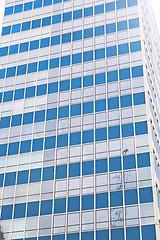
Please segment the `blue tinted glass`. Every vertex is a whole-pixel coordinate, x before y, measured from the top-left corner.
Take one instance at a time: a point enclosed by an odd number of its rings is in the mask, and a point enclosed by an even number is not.
[[[56,179],[66,178],[67,176],[67,165],[60,165],[56,166]]]
[[[102,173],[107,172],[108,167],[107,164],[107,159],[99,159],[98,161],[97,159],[95,164],[96,170],[96,175],[98,173]]]
[[[119,72],[120,80],[123,80],[131,78],[130,77],[130,68],[125,68],[127,69],[120,69]]]
[[[20,184],[24,184],[28,183],[28,181],[29,171],[27,170],[23,170],[25,171],[19,171],[18,173],[17,184],[19,185]]]
[[[126,234],[127,240],[132,240],[137,239],[135,240],[140,240],[140,231],[139,227],[130,227],[126,228]]]
[[[135,123],[135,127],[136,135],[138,135],[147,134],[148,132],[147,122],[145,121],[143,122],[137,122]]]
[[[99,100],[95,101],[95,110],[96,112],[105,111],[106,109],[106,99],[101,99],[103,100]]]
[[[62,43],[72,42],[71,41],[71,33],[65,33],[67,34],[62,34]]]
[[[80,197],[78,196],[74,197],[69,197],[68,200],[68,212],[80,211]]]
[[[60,118],[64,118],[69,116],[69,106],[62,106],[64,107],[59,107],[59,112],[58,117]]]
[[[42,7],[42,0],[35,0],[34,3],[34,9]]]
[[[23,52],[28,51],[29,46],[29,42],[25,42],[27,43],[21,43],[20,46],[19,52]]]
[[[87,75],[89,76],[84,76],[83,79],[83,87],[93,86],[93,75]]]
[[[61,22],[61,14],[57,15],[56,15],[52,17],[52,24],[56,24]]]
[[[30,50],[38,49],[39,47],[39,40],[33,40],[35,41],[31,41],[30,44]]]
[[[45,17],[47,18],[43,18],[42,21],[42,27],[46,26],[51,25],[51,17]]]
[[[131,205],[138,204],[138,199],[137,190],[135,189],[131,189],[133,190],[125,190],[125,205]]]
[[[2,117],[0,121],[0,126],[1,130],[2,128],[6,128],[10,126],[10,121],[11,117],[9,116],[7,117]]]
[[[98,26],[100,27],[95,27],[95,36],[105,35],[104,34],[104,26]]]
[[[94,238],[94,232],[93,231],[89,231],[87,232],[82,232],[81,235],[81,240],[87,240],[85,239],[89,240],[93,240]]]
[[[139,168],[144,167],[146,167],[150,166],[150,154],[148,153],[140,153],[142,154],[138,154],[137,157],[138,166]]]
[[[26,141],[21,141],[21,144],[20,153],[26,153],[31,151],[31,140],[24,140]]]
[[[95,60],[96,60],[100,59],[105,58],[105,48],[101,49],[99,49],[95,50]]]
[[[113,139],[120,138],[120,127],[118,126],[112,126],[114,127],[110,127],[108,128],[109,134],[109,139]]]
[[[0,174],[0,187],[3,187],[4,175],[5,174]]]
[[[107,140],[107,129],[105,128],[99,128],[101,129],[96,129],[95,132],[95,141],[102,141]]]
[[[76,53],[78,54],[73,54],[72,57],[72,64],[77,64],[82,62],[82,53]]]
[[[18,49],[19,45],[17,44],[15,45],[10,46],[9,52],[10,56],[11,54],[15,54],[18,53]]]
[[[32,23],[32,29],[39,28],[41,25],[41,19],[35,19],[37,20],[33,20]]]
[[[6,91],[8,92],[4,92],[3,102],[6,102],[14,100],[13,99],[13,91]]]
[[[0,48],[0,54],[1,58],[2,56],[6,56],[8,53],[8,51],[9,47],[2,47],[4,48]]]
[[[6,35],[10,34],[11,28],[11,26],[6,26],[8,27],[3,27],[2,30],[2,36],[5,35]]]
[[[15,91],[14,100],[17,100],[25,98],[24,97],[24,89],[18,89],[16,90]]]
[[[127,0],[128,4],[128,7],[134,6],[138,4],[137,1],[138,0]]]
[[[17,71],[17,75],[22,75],[26,74],[27,66],[27,64],[25,65],[18,66]]]
[[[5,16],[13,14],[13,6],[5,8],[5,13],[4,14]]]
[[[28,204],[27,213],[27,217],[29,217],[38,216],[39,212],[39,202],[37,201],[35,202],[29,202]]]
[[[47,6],[52,5],[52,0],[44,0],[44,4],[42,5]]]
[[[94,174],[94,161],[85,161],[87,162],[82,162],[82,175],[84,176],[85,175],[89,175]]]
[[[98,73],[100,74],[95,74],[95,84],[98,85],[106,82],[106,78],[105,73]]]
[[[39,64],[38,71],[43,71],[48,69],[48,62],[49,64],[48,60],[42,60],[44,61],[40,61]]]
[[[96,207],[97,209],[102,208],[107,208],[108,206],[108,193],[98,193],[100,194],[96,194]]]
[[[110,46],[112,47],[107,47],[107,57],[110,57],[118,55],[117,54],[117,47],[115,46]]]
[[[86,102],[84,103],[83,104],[83,114],[86,114],[94,112],[93,111],[93,106],[94,108],[93,102]]]
[[[116,24],[114,23],[110,24],[107,24],[106,27],[106,33],[109,34],[115,32],[116,32]]]
[[[66,199],[64,198],[60,198],[62,199],[55,199],[54,202],[54,212],[55,214],[60,213],[65,213],[66,211]]]
[[[44,200],[46,201],[41,201],[40,215],[47,215],[52,214],[52,208],[53,200]]]
[[[13,219],[12,218],[13,205],[4,205],[3,207],[2,205],[1,216],[1,220]]]
[[[18,114],[20,115],[13,115],[12,118],[12,122],[11,126],[14,127],[12,126],[17,126],[21,125],[22,115],[23,114]]]
[[[120,55],[124,54],[129,53],[129,48],[128,43],[123,44],[119,45],[118,46],[118,54]]]
[[[132,77],[134,78],[143,76],[143,66],[136,66],[138,67],[133,67],[132,70]]]
[[[81,40],[82,38],[82,31],[81,30],[79,31],[73,32],[73,41]]]
[[[117,22],[117,29],[118,31],[122,31],[127,29],[127,21],[120,21],[122,22]]]
[[[67,235],[67,240],[79,240],[79,233],[70,233],[68,234]]]
[[[15,76],[16,71],[16,67],[11,67],[7,69],[7,73],[6,77],[9,78],[7,77],[11,77]]]
[[[118,71],[117,70],[113,71],[107,72],[107,82],[110,83],[108,82],[113,82],[118,81]]]
[[[60,44],[60,35],[55,36],[51,37],[51,46]]]
[[[151,240],[156,240],[157,239],[156,234],[156,232],[155,225],[147,225],[149,226],[145,225],[147,226],[142,226],[142,240],[153,239]]]
[[[135,135],[134,134],[133,124],[131,123],[132,124],[128,124],[122,125],[122,137],[127,137]]]
[[[58,92],[58,82],[52,82],[54,83],[49,83],[48,86],[48,92],[49,94]]]
[[[98,230],[100,231],[96,231],[96,240],[103,240],[101,239],[109,240],[109,230]]]
[[[99,14],[104,12],[104,5],[103,4],[101,5],[95,6],[95,14]]]
[[[30,174],[30,183],[36,182],[40,182],[41,180],[41,169],[37,168],[39,169],[31,169]]]
[[[21,26],[21,24],[14,24],[16,25],[12,25],[12,33],[15,33],[20,32]]]
[[[24,4],[24,11],[27,11],[32,9],[33,3],[34,2],[28,2]]]
[[[93,15],[93,7],[88,7],[90,8],[85,8],[84,11],[84,17],[90,16]]]
[[[35,90],[36,90],[35,86],[31,87],[26,88],[25,98],[28,98],[36,96],[35,95]]]
[[[47,109],[47,115],[46,119],[47,121],[52,120],[57,118],[57,109],[55,108],[51,109]]]
[[[39,138],[41,139],[35,139],[33,140],[33,144],[32,151],[38,151],[43,150],[43,138]]]
[[[72,12],[67,12],[63,14],[63,22],[72,20]]]
[[[75,133],[71,133],[70,136],[70,145],[74,145],[81,144],[81,132],[77,132]]]
[[[14,213],[14,218],[24,218],[25,217],[26,205],[25,203],[21,203],[19,204],[15,204]]]
[[[7,144],[1,144],[0,147],[0,154],[1,158],[2,156],[6,156],[7,150]]]
[[[44,85],[38,85],[37,88],[37,94],[36,95],[38,96],[45,95],[47,91],[47,84],[42,84]]]
[[[82,210],[87,210],[94,209],[94,195],[86,195],[82,196]]]
[[[93,130],[89,130],[87,131],[83,131],[82,140],[83,143],[89,143],[94,141],[94,131]]]
[[[55,136],[50,136],[52,137],[46,137],[45,140],[45,149],[50,149],[55,148],[55,144],[56,138]]]
[[[80,163],[72,163],[74,164],[69,164],[69,177],[73,177],[80,176]]]
[[[45,39],[41,39],[40,46],[40,48],[48,47],[50,43],[50,38],[43,38]]]
[[[141,203],[146,203],[153,202],[153,198],[152,187],[147,187],[145,188],[141,188],[139,189],[140,199],[140,203],[143,204]]]
[[[66,66],[70,65],[70,54],[69,56],[65,56],[61,57],[61,66],[64,67],[62,66]]]
[[[45,120],[45,110],[40,110],[42,111],[36,111],[35,114],[35,124],[37,122],[41,122]]]
[[[34,117],[33,112],[29,112],[31,113],[25,113],[23,116],[23,123],[24,125],[27,124],[33,123],[33,115]]]
[[[5,183],[4,186],[10,186],[15,185],[16,179],[16,172],[12,172],[10,173],[6,173],[5,179]]]
[[[109,171],[112,171],[110,172],[114,171],[118,171],[122,169],[121,166],[121,158],[119,157],[113,157],[115,158],[110,158],[109,161]]]
[[[123,196],[122,191],[116,191],[114,192],[110,192],[110,206],[113,207],[118,206],[122,206],[123,204]]]
[[[55,179],[54,178],[54,167],[46,167],[44,168],[43,169],[43,181],[47,181]]]
[[[81,77],[77,78],[75,78],[71,79],[71,89],[76,89],[81,88]]]
[[[121,239],[119,240],[124,240],[124,228],[118,228],[120,229],[116,228],[118,229],[113,229],[111,230],[111,234],[112,238],[110,239],[114,240]]]
[[[117,2],[116,0],[116,5],[117,9],[121,9],[126,7],[126,0],[118,0]]]
[[[126,96],[121,96],[120,98],[121,102],[121,106],[122,108],[125,107],[132,106],[132,99],[131,95],[124,95]]]
[[[129,22],[129,27],[130,29],[139,27],[139,18],[134,18],[136,19],[130,19]]]
[[[108,98],[108,110],[116,109],[119,108],[119,98],[117,97],[113,97],[115,98]]]
[[[56,59],[51,59],[50,62],[50,66],[49,67],[50,69],[59,67],[59,58],[54,58]]]
[[[77,19],[82,18],[82,10],[81,9],[73,11],[73,19]]]
[[[15,143],[10,143],[9,146],[8,155],[13,155],[18,154],[19,150],[19,142],[13,142]]]
[[[105,11],[107,12],[115,10],[115,2],[109,2],[111,3],[106,3],[105,6]]]
[[[34,63],[29,63],[28,66],[28,73],[38,72],[37,71],[38,63],[36,62]]]
[[[81,104],[73,104],[75,105],[71,105],[71,116],[81,115],[79,114],[81,114]]]
[[[136,168],[135,155],[126,155],[128,156],[123,156],[123,166],[124,170],[131,169],[132,169]]]
[[[135,41],[137,42],[131,42],[130,45],[130,51],[132,52],[141,51],[141,42],[139,41]]]
[[[23,4],[18,4],[20,5],[16,5],[15,4],[14,13],[18,13],[23,11]]]
[[[70,89],[70,80],[63,80],[65,81],[60,81],[60,91],[65,91]]]
[[[84,38],[89,38],[93,37],[93,28],[87,28],[89,29],[84,29]]]
[[[143,92],[139,93],[133,94],[133,98],[134,104],[135,105],[145,104],[145,94],[146,93]]]
[[[31,21],[27,22],[22,23],[22,31],[26,31],[30,29],[31,25]]]

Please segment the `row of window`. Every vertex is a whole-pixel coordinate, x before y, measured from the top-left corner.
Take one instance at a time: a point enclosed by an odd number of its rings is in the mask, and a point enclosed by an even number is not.
[[[61,3],[62,1],[62,0],[37,0],[33,1],[27,2],[23,4],[19,4],[14,6],[6,7],[5,10],[5,14],[4,14],[5,16],[18,13],[25,11],[29,11],[30,10],[39,8],[52,5],[53,4]],[[71,0],[63,0],[63,3],[64,2],[69,1]]]
[[[41,110],[33,112],[28,112],[23,114],[13,115],[11,120],[11,116],[3,117],[1,117],[0,122],[0,129],[7,128],[11,126],[12,127],[29,124],[47,121],[58,119],[65,118],[69,117],[69,115],[72,117],[81,115],[82,114],[90,114],[90,113],[106,111],[106,99],[102,99],[94,102],[93,101],[89,102],[85,102],[82,104],[80,103],[71,105],[69,110],[69,106],[63,106],[58,108],[52,108],[45,110]],[[120,97],[120,106],[119,105],[119,97],[109,98],[108,99],[108,110],[118,109],[119,107],[123,108],[126,107],[132,106],[132,95],[125,95]],[[134,106],[138,105],[145,104],[145,96],[143,92],[141,93],[133,94]],[[83,105],[83,109],[82,111],[82,107]],[[22,122],[22,118],[23,116],[23,120]]]
[[[117,28],[117,31],[120,31],[127,30],[128,26],[127,25],[127,21],[120,21],[122,22],[117,22],[117,26],[116,25],[116,23],[108,24],[105,27],[104,25],[93,28],[84,29],[82,33],[82,30],[81,30],[70,33],[66,33],[61,35],[57,35],[50,38],[51,37],[45,38],[40,39],[42,40],[36,40],[28,42],[21,43],[21,44],[12,45],[9,47],[11,48],[7,47],[0,48],[0,57],[15,54],[28,51],[29,50],[33,50],[41,48],[49,47],[50,45],[53,46],[66,43],[73,41],[76,41],[84,39],[91,38],[94,36],[98,36],[103,35],[105,34],[105,28],[106,30],[106,34],[115,33]],[[134,19],[130,19],[129,22],[129,29],[131,29],[139,27],[139,20],[140,19],[136,18]],[[22,31],[27,30],[29,29],[25,27],[25,24],[27,23],[23,23],[22,26]]]
[[[81,77],[77,78],[69,79],[58,82],[54,82],[52,83],[39,85],[25,88],[17,89],[14,91],[12,90],[4,92],[0,92],[0,104],[3,100],[3,102],[7,102],[15,100],[17,100],[39,96],[60,92],[82,88],[89,87],[95,85],[103,84],[107,82],[109,83],[118,81],[118,76],[120,81],[126,80],[131,78],[131,71],[132,73],[132,78],[140,77],[143,76],[143,67],[141,66],[137,66],[137,67],[120,69],[121,70],[107,71],[107,77],[105,72],[104,72],[93,75],[91,75],[83,76],[83,80]]]
[[[66,164],[64,165],[58,165],[56,166],[55,177],[54,176],[54,166],[42,168],[33,169],[20,171],[16,172],[12,172],[4,174],[0,174],[0,187],[7,186],[12,186],[16,184],[18,185],[23,184],[34,183],[43,181],[48,181],[56,179],[63,179],[67,178],[67,166]],[[108,162],[106,158],[104,159],[100,159],[93,161],[87,161],[80,163],[81,162],[73,163],[69,164],[68,169],[68,177],[70,178],[75,177],[79,177],[81,174],[81,166],[82,168],[82,176],[85,176],[95,174],[105,173],[109,171],[109,172],[122,171],[122,168],[121,157],[112,157],[114,158],[109,158]],[[150,167],[150,157],[149,153],[140,153],[142,154],[137,154],[137,164],[138,168]],[[136,168],[136,164],[135,155],[125,155],[127,156],[123,156],[123,170],[135,169]],[[120,180],[120,175],[117,174],[117,180],[115,175],[115,180],[114,184],[122,184]],[[133,180],[133,178],[131,178],[131,183]],[[108,167],[108,163],[109,165],[109,170]]]
[[[101,239],[109,240],[109,230],[99,230],[94,233],[93,231],[84,232],[78,233],[80,232],[72,233],[68,233],[65,239],[65,234],[49,236],[43,236],[36,238],[38,237],[25,238],[25,240],[66,240],[64,239],[71,240],[80,240],[80,233],[81,235],[81,240],[87,240],[85,239],[94,240],[103,240]],[[139,240],[141,239],[140,234],[140,227],[138,226],[134,227],[127,227],[124,232],[124,228],[119,228],[111,229],[111,239],[114,240],[118,240],[116,239],[123,240]],[[141,227],[142,236],[142,240],[145,240],[150,239],[155,240],[157,239],[156,234],[156,230],[155,225],[145,225]],[[24,240],[22,239],[14,239],[17,240]],[[125,233],[126,230],[126,235]]]
[[[22,65],[11,67],[5,69],[1,69],[0,72],[0,79],[3,79],[6,75],[6,78],[22,75],[26,74],[27,73],[33,73],[38,71],[42,71],[50,69],[58,68],[59,66],[63,67],[68,66],[72,64],[78,64],[82,63],[82,60],[84,63],[90,61],[102,59],[115,56],[129,53],[129,50],[132,54],[134,52],[141,51],[141,43],[140,41],[137,41],[133,42],[129,43],[131,44],[125,43],[126,44],[115,45],[110,47],[104,48],[88,51],[82,53],[78,53],[70,55],[63,56],[60,58],[54,58],[49,60],[45,60],[37,62],[30,63]],[[133,75],[133,77],[137,77],[134,74]]]
[[[25,203],[15,204],[14,209],[14,214],[13,211],[13,205],[3,205],[2,207],[1,216],[1,220],[12,219],[12,214],[14,219],[17,218],[24,218],[26,214],[28,216],[26,217],[31,217],[38,216],[39,214],[39,207],[40,209],[40,215],[48,215],[52,214],[53,208],[53,200],[45,200],[41,201],[41,206],[39,201],[33,202],[28,202],[28,204]],[[108,192],[104,192],[104,193],[93,194],[87,195],[82,195],[82,206],[81,211],[94,209],[94,197],[96,200],[96,209],[107,208],[109,204],[108,203]],[[68,197],[67,206],[67,210],[66,207],[66,198],[54,199],[54,214],[56,214],[65,213],[66,211],[71,212],[80,211],[80,196],[77,196],[73,197]],[[131,205],[138,204],[138,200],[137,189],[132,189],[128,190],[124,190],[124,197],[125,205]],[[151,187],[147,187],[145,188],[140,188],[139,191],[140,204],[146,203],[153,202],[153,198],[152,189]],[[116,191],[114,192],[110,192],[110,207],[114,207],[123,206],[123,192],[121,191]],[[26,204],[27,206],[27,212],[26,209]]]
[[[32,8],[35,9],[42,7],[42,5],[44,6],[48,6],[54,4],[62,2],[62,0],[37,0],[33,2],[28,2],[24,4],[21,4],[5,8],[5,16],[13,14],[18,13],[25,11],[31,10]],[[104,4],[100,5],[98,5],[93,8],[94,7],[84,8],[83,12],[82,9],[74,11],[73,12],[73,19],[76,19],[84,17],[91,16],[94,14],[96,15],[97,14],[104,13]],[[115,7],[115,2],[106,3],[105,6],[105,12],[114,11],[115,9],[119,10],[118,9],[126,8],[126,0],[118,0],[117,2],[116,0],[116,5]],[[137,0],[127,0],[127,3],[128,7],[129,7],[137,5]],[[72,12],[70,12],[63,16],[63,21],[68,21],[67,19],[68,17],[70,21],[72,18]],[[68,1],[70,0],[64,0],[64,2]]]
[[[57,148],[76,145],[82,144],[91,143],[95,141],[98,142],[107,140],[107,128],[98,128],[100,129],[90,130],[79,132],[70,133],[70,139],[68,134],[64,134],[60,135],[57,136],[57,142],[56,140],[56,136],[53,136],[42,138],[33,139],[33,141],[29,140],[22,141],[20,142],[15,142],[9,143],[8,149],[8,152],[7,150],[7,146],[8,144],[1,144],[0,147],[0,157],[8,155],[14,155],[19,153],[19,147],[20,149],[20,153],[24,153],[31,152],[31,148],[33,152],[55,148],[57,145]],[[147,134],[148,132],[147,122],[145,121],[143,122],[137,122],[134,124],[125,124],[120,127],[119,125],[110,127],[108,127],[108,138],[109,140],[116,139],[120,138],[120,129],[121,127],[123,137],[127,137],[134,136],[134,125],[135,127],[135,133],[136,135],[140,135]]]

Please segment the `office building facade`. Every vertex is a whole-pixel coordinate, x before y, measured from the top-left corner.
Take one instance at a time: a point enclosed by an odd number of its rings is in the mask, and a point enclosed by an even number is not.
[[[160,128],[159,124],[160,116],[160,91],[159,38],[155,24],[149,0],[18,0],[6,0],[5,10],[0,47],[0,180],[0,229],[1,239],[10,240],[129,240],[160,240],[159,225],[159,216],[160,198],[159,187],[160,171],[159,167],[160,151]]]

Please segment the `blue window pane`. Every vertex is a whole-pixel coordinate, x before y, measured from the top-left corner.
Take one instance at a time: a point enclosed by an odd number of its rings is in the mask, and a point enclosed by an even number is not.
[[[61,57],[61,67],[70,65],[70,54],[69,56],[65,56]]]
[[[4,48],[0,48],[0,54],[1,58],[2,56],[6,56],[8,53],[8,51],[9,47],[2,47]]]
[[[10,173],[6,173],[5,179],[5,183],[4,186],[10,186],[15,185],[16,179],[16,172],[12,172]]]
[[[84,103],[83,104],[83,114],[93,113],[93,109],[94,107],[93,102],[86,102]]]
[[[122,125],[122,137],[125,137],[134,136],[134,132],[133,125],[132,123],[130,124],[128,124]]]
[[[45,61],[40,61],[39,64],[38,71],[43,71],[48,69],[48,62],[49,64],[48,60],[43,60]]]
[[[108,110],[116,109],[119,108],[119,98],[117,97],[113,97],[115,98],[108,98]]]
[[[84,176],[85,175],[89,175],[94,174],[94,161],[85,161],[87,162],[82,162],[82,175]]]
[[[117,22],[117,29],[118,31],[122,31],[127,29],[127,21],[120,21],[122,22]]]
[[[106,78],[105,73],[98,73],[100,74],[96,74],[95,77],[95,85],[97,85],[102,84],[106,82]]]
[[[51,37],[51,46],[57,45],[60,44],[60,35],[55,36]]]
[[[27,217],[29,217],[38,216],[39,212],[39,202],[37,201],[35,202],[29,202],[28,204],[27,213]]]
[[[139,27],[139,18],[134,18],[136,19],[130,19],[129,22],[129,27],[130,29]]]
[[[21,24],[16,24],[12,26],[12,33],[15,33],[20,32],[21,26]]]
[[[77,41],[82,39],[82,31],[80,30],[81,31],[77,31],[73,32],[73,41]]]
[[[43,138],[38,138],[40,139],[34,139],[33,142],[32,151],[38,151],[43,150]]]
[[[56,24],[61,22],[61,14],[57,15],[56,15],[52,17],[52,24]]]
[[[52,137],[46,137],[45,140],[45,150],[50,149],[56,148],[55,147],[56,141],[56,137],[54,136],[50,136]]]
[[[64,118],[69,116],[69,106],[62,106],[64,107],[59,107],[59,112],[58,117],[60,118]]]
[[[60,213],[65,213],[66,211],[66,199],[64,198],[60,198],[62,199],[55,199],[54,202],[54,212],[55,214]]]
[[[83,55],[83,61],[85,62],[94,60],[93,59],[93,51],[87,51],[89,52],[84,52]]]
[[[109,139],[113,139],[120,138],[120,127],[118,126],[112,126],[114,127],[109,127],[108,129],[109,135]]]
[[[126,228],[126,239],[128,240],[132,240],[137,239],[135,240],[140,240],[140,231],[139,227],[130,227]]]
[[[149,226],[145,225],[147,226],[142,226],[142,240],[151,240],[149,239],[156,240],[156,238],[157,240],[156,233],[155,225],[147,225]]]
[[[115,158],[110,158],[109,161],[109,170],[110,172],[117,171],[121,170],[122,169],[121,164],[121,158],[119,157],[113,157]]]
[[[69,177],[73,177],[80,176],[80,163],[72,163],[74,164],[69,164]]]
[[[18,154],[19,150],[19,142],[13,142],[15,143],[10,143],[9,146],[8,155],[13,155]]]
[[[72,42],[71,41],[71,33],[65,33],[67,34],[62,34],[62,43]]]
[[[114,192],[110,192],[110,206],[113,207],[118,206],[122,206],[123,204],[123,196],[122,191],[116,191]]]
[[[89,76],[84,76],[83,79],[83,87],[93,86],[93,75],[87,75]]]
[[[99,193],[101,194],[96,194],[96,207],[97,209],[102,208],[107,208],[108,206],[108,193]]]
[[[117,70],[113,71],[107,72],[107,82],[110,83],[108,82],[113,82],[118,81],[118,71]]]
[[[95,14],[99,14],[104,13],[104,4],[100,5],[95,6],[94,11],[95,9]]]
[[[40,215],[47,215],[52,214],[52,207],[53,201],[51,200],[44,200],[46,201],[41,201]]]
[[[82,18],[82,10],[81,9],[73,11],[73,19],[77,19]]]
[[[72,12],[67,12],[63,14],[63,22],[72,20]]]
[[[11,26],[6,26],[8,27],[3,27],[2,30],[2,36],[5,35],[6,35],[10,34],[11,30]]]
[[[87,210],[94,209],[94,195],[83,195],[82,198],[82,210]]]
[[[141,42],[139,41],[135,41],[137,42],[131,42],[130,45],[130,51],[132,52],[141,51]]]
[[[127,69],[121,69],[119,70],[120,80],[130,79],[130,68],[125,68]]]
[[[106,33],[108,34],[116,32],[116,24],[114,23],[110,23],[112,24],[107,24],[106,27]]]
[[[136,168],[135,155],[126,155],[128,156],[123,156],[123,166],[124,170],[131,169],[132,169]]]
[[[51,25],[51,17],[46,17],[42,19],[42,27],[46,26]]]
[[[16,67],[11,67],[7,69],[7,73],[6,76],[7,78],[15,76],[16,71]]]
[[[33,112],[29,112],[31,113],[25,113],[23,116],[23,123],[24,125],[27,124],[33,123],[33,115],[34,117]]]
[[[52,0],[44,0],[44,2],[43,6],[47,6],[52,5]]]
[[[4,175],[5,174],[0,174],[0,187],[3,187]]]
[[[54,83],[50,83],[48,86],[48,94],[54,93],[58,92],[58,82],[52,82]]]
[[[6,69],[0,69],[0,79],[3,79],[5,77]]]
[[[36,95],[38,96],[45,95],[47,91],[47,84],[42,84],[44,85],[38,85],[37,88],[37,94]]]
[[[6,156],[7,150],[7,144],[1,144],[0,147],[0,157],[5,156]]]
[[[40,48],[44,48],[49,46],[50,44],[50,38],[43,38],[45,39],[41,39],[40,46]]]
[[[5,8],[5,13],[4,14],[5,16],[13,14],[13,6]]]
[[[95,169],[96,174],[101,173],[107,172],[108,167],[107,164],[107,159],[98,159],[100,160],[96,160],[95,165],[96,171]]]
[[[45,110],[40,110],[42,111],[36,111],[35,114],[35,124],[37,122],[41,122],[45,120]]]
[[[43,168],[43,179],[42,177],[43,181],[47,181],[55,179],[54,178],[54,167],[47,167]]]
[[[148,153],[142,153],[137,155],[137,160],[138,166],[139,168],[143,167],[147,167],[150,166],[150,154]]]
[[[117,2],[116,0],[116,5],[117,9],[127,8],[126,7],[126,0],[118,0]]]
[[[145,104],[145,94],[146,93],[143,92],[139,93],[133,94],[133,98],[134,104],[135,105]]]
[[[12,219],[13,205],[5,205],[3,206],[2,207],[1,216],[1,220],[3,220]]]
[[[81,240],[93,240],[94,238],[94,232],[93,231],[90,231],[86,232],[82,232],[81,235]]]
[[[93,7],[87,7],[89,8],[85,8],[84,11],[84,17],[91,16],[93,15]]]
[[[128,107],[128,106],[132,106],[132,99],[131,95],[124,95],[126,96],[122,96],[120,97],[121,103],[121,108]]]
[[[15,204],[14,213],[14,218],[24,218],[25,217],[26,205],[25,203],[21,203],[19,204]]]
[[[32,29],[39,28],[41,25],[41,19],[36,19],[38,20],[33,20],[32,23]]]
[[[109,230],[98,230],[100,231],[96,231],[96,240],[103,240],[101,239],[109,240]]]
[[[30,174],[30,183],[39,182],[41,181],[41,169],[39,168],[37,169],[31,169]]]
[[[95,36],[105,35],[104,34],[104,26],[98,26],[100,27],[95,27]]]
[[[57,147],[63,147],[68,146],[68,134],[62,134],[64,135],[59,135],[57,139]]]
[[[14,13],[18,13],[23,11],[23,4],[18,4],[20,5],[16,5],[15,4]]]
[[[31,27],[31,21],[27,22],[22,23],[22,31],[26,31],[30,29]]]
[[[0,121],[0,126],[1,130],[2,128],[6,128],[10,126],[10,121],[11,117],[9,116],[7,117],[2,117]]]
[[[63,92],[61,91],[66,91],[70,89],[70,80],[63,80],[65,81],[60,81],[60,91]]]
[[[105,57],[105,49],[103,48],[104,49],[99,49],[95,50],[95,60],[100,59],[106,58]]]
[[[67,235],[67,240],[79,240],[79,233],[70,233],[68,234]]]
[[[26,74],[27,66],[27,64],[19,66],[18,65],[17,71],[17,75],[22,75]]]
[[[3,94],[1,91],[0,96],[0,104],[2,102],[2,98]]]
[[[24,89],[18,89],[16,90],[15,91],[14,100],[17,100],[25,98],[24,97]]]
[[[94,131],[93,130],[89,130],[87,131],[83,131],[82,139],[82,143],[89,143],[94,141]]]
[[[68,212],[80,211],[80,197],[78,196],[74,197],[69,197],[68,200]]]
[[[34,3],[34,9],[36,9],[42,7],[42,0],[35,0]]]
[[[71,147],[73,145],[81,144],[81,132],[77,132],[75,133],[71,133],[70,136],[70,143]]]
[[[10,55],[18,53],[18,49],[19,45],[18,44],[10,46],[9,52],[9,56]]]
[[[33,40],[35,41],[31,41],[30,44],[30,50],[34,50],[39,48],[39,42],[41,41],[37,40]]]
[[[4,92],[3,102],[6,102],[14,100],[13,99],[13,91],[6,91],[8,92]]]
[[[95,103],[95,110],[96,112],[105,111],[106,109],[106,100],[104,99],[100,100],[97,100]]]
[[[58,235],[53,235],[53,236],[52,240],[65,240],[65,235],[64,234],[60,234]],[[44,240],[46,240],[45,238]],[[64,1],[65,1],[66,0],[64,0]]]
[[[105,11],[108,12],[115,10],[115,2],[109,2],[111,3],[106,3],[105,6]]]
[[[124,228],[118,228],[116,229],[112,229],[111,232],[111,240],[115,240],[119,239],[120,240],[124,240]]]
[[[38,63],[36,62],[34,63],[29,63],[28,66],[28,73],[38,72],[37,71]]]
[[[127,42],[126,44],[124,44],[118,45],[118,54],[120,55],[124,54],[129,53],[129,47]]]
[[[68,177],[67,176],[67,165],[59,165],[57,166],[56,167],[56,179],[60,179]]]
[[[141,203],[146,203],[153,202],[153,198],[152,187],[147,187],[145,188],[141,188],[139,189],[140,199],[140,203],[143,204]]]
[[[71,89],[76,89],[81,88],[81,77],[77,78],[75,78],[71,79]]]
[[[60,67],[59,66],[59,58],[54,58],[56,59],[51,59],[50,61],[50,65],[49,68],[51,69]]]
[[[24,11],[27,11],[32,9],[33,3],[34,2],[28,2],[24,4]]]
[[[96,129],[95,132],[95,141],[102,141],[107,140],[107,128],[99,128],[101,129]]]
[[[56,119],[57,117],[57,109],[55,108],[51,109],[47,109],[47,115],[46,119],[47,121]]]
[[[77,64],[82,62],[82,53],[76,53],[78,54],[73,54],[72,57],[72,64]]]
[[[22,115],[20,114],[18,115],[13,115],[12,117],[12,121],[11,126],[14,127],[12,126],[17,126],[21,125]]]
[[[107,47],[107,57],[110,57],[118,55],[117,54],[117,47],[115,46],[110,46],[112,47]]]
[[[138,0],[127,0],[128,4],[128,7],[134,6],[138,4],[137,1]]]
[[[133,190],[125,190],[124,194],[125,192],[125,205],[131,205],[138,204],[138,199],[137,190],[135,189],[131,189]]]
[[[135,78],[143,76],[143,66],[136,66],[138,67],[133,67],[132,70],[132,77]]]
[[[25,171],[19,171],[18,174],[17,182],[18,186],[20,184],[27,184],[28,183],[29,171],[27,170],[23,170]]]
[[[143,122],[137,122],[135,123],[135,127],[136,135],[138,135],[147,134],[148,132],[147,122],[145,121]]]

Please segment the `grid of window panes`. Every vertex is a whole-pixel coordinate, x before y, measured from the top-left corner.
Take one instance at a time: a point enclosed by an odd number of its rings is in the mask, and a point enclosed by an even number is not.
[[[0,124],[0,202],[1,206],[0,219],[0,226],[6,240],[102,240],[156,240],[154,204],[148,134],[148,124],[146,110],[146,94],[144,86],[144,70],[141,50],[142,46],[140,31],[140,19],[137,0],[121,0],[117,1],[109,0],[51,0],[19,1],[7,0],[0,49],[1,68],[0,73],[0,109],[1,113]]]

